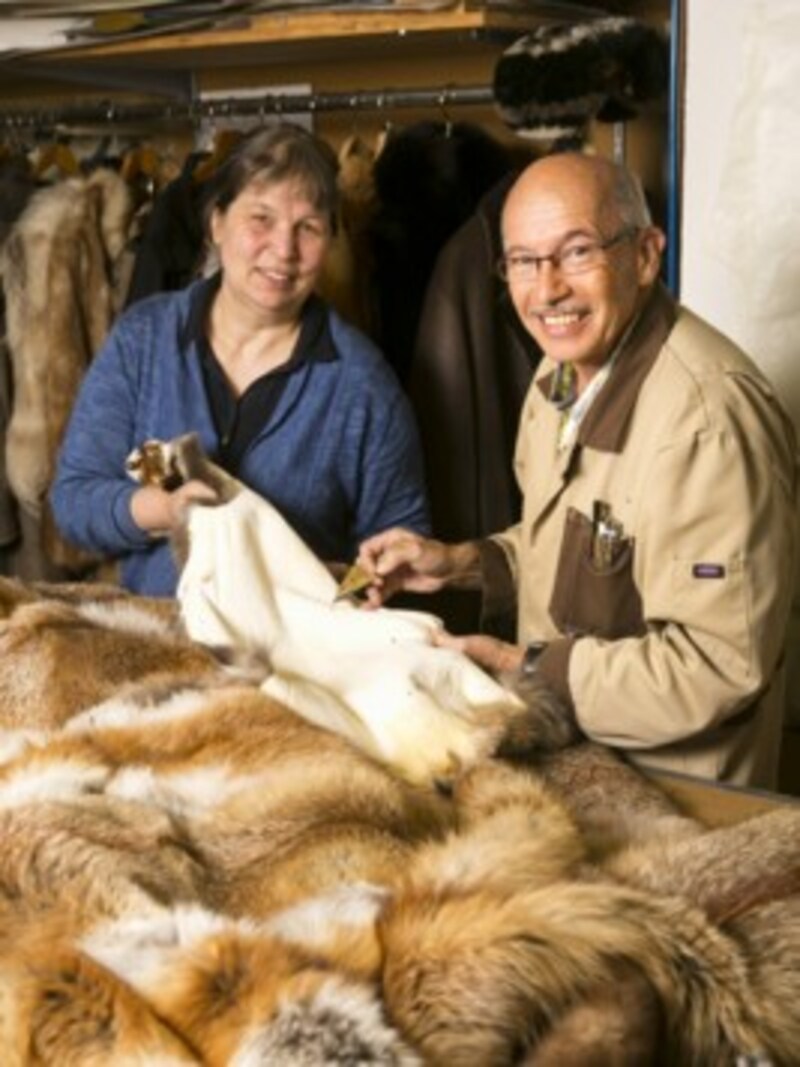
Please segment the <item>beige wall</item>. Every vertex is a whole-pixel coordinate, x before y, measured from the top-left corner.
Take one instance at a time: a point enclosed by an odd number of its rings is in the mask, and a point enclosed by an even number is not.
[[[800,2],[792,0],[688,0],[681,273],[681,299],[744,347],[772,380],[794,420],[800,439],[800,106]],[[792,723],[800,725],[800,578],[799,574],[789,651],[790,676],[789,713]]]

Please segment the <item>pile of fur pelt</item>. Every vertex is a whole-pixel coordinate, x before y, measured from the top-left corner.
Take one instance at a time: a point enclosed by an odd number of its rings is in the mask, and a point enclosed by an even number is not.
[[[498,1067],[505,1065],[727,1065],[749,1056],[773,1064],[800,1064],[800,809],[785,806],[726,829],[708,830],[682,815],[646,779],[603,749],[584,742],[548,755],[515,751],[515,761],[492,756],[456,777],[450,792],[409,784],[338,736],[291,713],[180,633],[173,607],[97,586],[27,586],[0,579],[0,1055],[3,1065],[267,1065],[356,1064]]]

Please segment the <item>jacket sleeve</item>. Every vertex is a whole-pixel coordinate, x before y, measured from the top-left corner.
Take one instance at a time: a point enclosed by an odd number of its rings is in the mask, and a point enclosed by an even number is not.
[[[783,655],[797,547],[796,512],[797,481],[796,448],[791,426],[767,387],[747,374],[727,374],[718,394],[705,399],[712,413],[706,428],[680,437],[661,447],[647,481],[653,490],[641,501],[641,520],[635,554],[635,579],[641,593],[648,631],[642,636],[609,641],[587,636],[573,642],[569,664],[569,685],[580,725],[594,740],[635,750],[680,741],[714,727],[750,708],[771,682]]]
[[[422,453],[418,432],[410,404],[393,376],[389,384],[384,383],[373,396],[372,410],[366,412],[359,462],[360,467],[353,522],[353,535],[356,545],[370,535],[395,526],[402,526],[424,534],[431,532]]]
[[[529,446],[524,428],[530,419],[536,393],[532,382],[525,397],[519,419],[513,461],[514,473],[521,496],[525,496],[528,481],[526,469],[528,461]],[[504,530],[491,534],[490,541],[503,552],[508,570],[513,583],[519,588],[520,582],[520,548],[523,535],[523,524],[519,521]]]
[[[87,373],[73,409],[60,452],[50,500],[57,525],[66,539],[89,550],[116,555],[153,544],[149,535],[135,524],[130,513],[130,500],[137,487],[125,473],[125,459],[134,446],[133,435],[136,406],[136,372],[133,354],[129,349],[125,318],[119,320]]]

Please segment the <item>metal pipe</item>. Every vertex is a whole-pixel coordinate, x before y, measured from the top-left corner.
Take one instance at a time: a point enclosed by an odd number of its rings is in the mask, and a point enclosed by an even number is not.
[[[674,297],[678,300],[680,291],[681,189],[682,121],[684,34],[684,9],[683,0],[671,0],[670,28],[670,84],[668,109],[667,184],[667,214],[666,283]]]
[[[234,97],[204,101],[200,98],[185,102],[128,104],[106,102],[51,108],[34,108],[0,112],[0,124],[12,130],[48,127],[68,127],[112,121],[119,123],[198,121],[203,118],[221,116],[239,116],[290,113],[312,113],[357,110],[380,110],[437,107],[443,111],[452,106],[493,104],[492,86],[447,86],[435,88],[366,90],[312,93],[266,93],[260,96],[242,98]]]

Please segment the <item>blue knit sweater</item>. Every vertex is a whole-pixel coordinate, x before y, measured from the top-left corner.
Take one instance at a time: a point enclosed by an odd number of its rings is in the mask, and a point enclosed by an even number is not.
[[[244,455],[236,477],[274,504],[320,559],[351,560],[362,538],[396,524],[429,532],[421,451],[411,409],[390,367],[369,340],[328,309],[330,335],[337,359],[305,361],[292,373],[276,407]],[[131,590],[148,595],[174,595],[177,575],[168,543],[141,530],[131,518],[130,499],[137,487],[124,473],[127,454],[148,438],[168,439],[196,430],[207,455],[216,457],[219,444],[203,380],[196,323],[214,282],[200,281],[177,293],[161,294],[138,303],[120,317],[85,378],[66,433],[51,494],[53,513],[64,536],[81,546],[121,558],[123,584]]]

